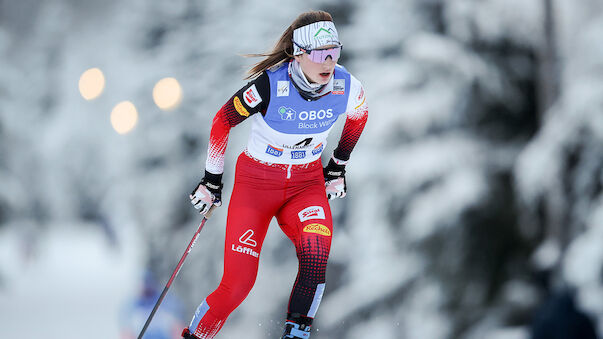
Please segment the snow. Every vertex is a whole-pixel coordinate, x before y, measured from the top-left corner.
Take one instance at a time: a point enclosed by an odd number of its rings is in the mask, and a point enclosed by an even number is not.
[[[117,315],[127,297],[135,291],[141,268],[141,253],[136,253],[137,246],[132,246],[115,251],[100,230],[89,225],[75,225],[71,224],[51,225],[52,231],[39,230],[21,235],[21,224],[5,226],[1,231],[0,258],[4,280],[0,292],[0,314],[2,314],[2,327],[0,335],[5,338],[12,338],[24,335],[37,337],[60,338],[80,338],[82,334],[91,332],[93,336],[100,338],[117,338],[119,334],[118,319]],[[124,235],[133,245],[137,243],[135,233],[123,231]],[[40,244],[30,254],[26,250],[34,240]]]

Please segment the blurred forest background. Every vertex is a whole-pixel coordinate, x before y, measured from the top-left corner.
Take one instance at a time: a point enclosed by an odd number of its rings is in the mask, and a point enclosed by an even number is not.
[[[345,47],[340,62],[363,83],[368,97],[370,119],[348,165],[348,196],[332,202],[335,230],[325,293],[312,338],[347,339],[507,339],[554,338],[545,332],[587,331],[557,338],[592,338],[603,329],[603,3],[599,0],[341,0],[337,1],[149,0],[0,0],[0,338],[135,338],[155,300],[201,220],[187,199],[202,175],[211,120],[218,109],[244,83],[244,72],[254,61],[240,55],[268,50],[299,12],[318,8],[331,12]],[[277,338],[281,333],[290,289],[296,275],[297,261],[292,244],[273,223],[264,244],[257,283],[247,300],[232,314],[218,338]],[[178,327],[188,323],[199,302],[216,287],[221,277],[226,206],[214,212],[173,286],[153,326]],[[225,202],[232,189],[235,159],[245,146],[250,124],[243,124],[232,130],[225,167]],[[324,156],[329,157],[344,123],[339,121]]]

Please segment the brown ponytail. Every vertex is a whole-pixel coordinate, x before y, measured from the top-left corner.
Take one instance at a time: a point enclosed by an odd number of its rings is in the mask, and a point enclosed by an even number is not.
[[[251,69],[247,71],[247,75],[245,79],[251,79],[257,77],[264,71],[293,57],[293,45],[292,41],[293,37],[293,31],[298,28],[315,22],[324,21],[333,21],[331,16],[328,12],[322,11],[308,11],[299,15],[293,22],[283,33],[273,48],[270,52],[255,54],[248,54],[244,57],[264,57],[264,59],[253,65]]]

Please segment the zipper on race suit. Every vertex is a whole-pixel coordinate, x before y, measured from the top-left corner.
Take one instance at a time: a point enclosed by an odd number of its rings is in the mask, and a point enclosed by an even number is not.
[[[289,164],[287,168],[287,179],[290,179],[291,177],[291,172],[292,164]]]

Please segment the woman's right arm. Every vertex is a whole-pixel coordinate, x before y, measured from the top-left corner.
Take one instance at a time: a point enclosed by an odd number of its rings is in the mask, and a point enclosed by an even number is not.
[[[216,114],[213,120],[210,135],[206,164],[206,171],[212,174],[218,175],[223,173],[225,151],[227,146],[230,129],[243,121],[253,114],[258,113],[264,114],[268,105],[270,98],[270,86],[268,76],[265,71],[260,76],[249,83],[234,94],[222,107]]]
[[[258,78],[253,80],[234,94],[222,107],[216,114],[213,120],[211,129],[206,163],[205,174],[201,181],[190,195],[191,202],[195,208],[200,210],[199,213],[205,215],[209,210],[212,205],[221,206],[222,179],[225,153],[230,129],[243,121],[253,114],[258,113],[265,114],[266,109],[270,98],[270,88],[268,76],[264,71]]]

